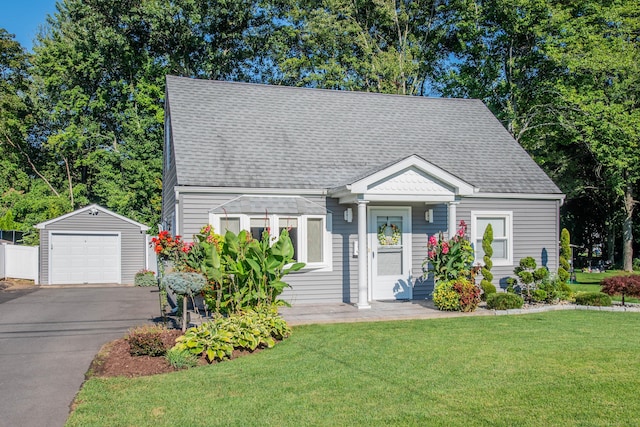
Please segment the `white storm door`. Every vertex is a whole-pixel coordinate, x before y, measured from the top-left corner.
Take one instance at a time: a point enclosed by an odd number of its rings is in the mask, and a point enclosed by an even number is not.
[[[369,222],[369,242],[371,250],[371,268],[372,300],[411,299],[413,287],[411,279],[411,235],[410,208],[371,208]]]
[[[116,283],[120,283],[120,236],[116,234],[88,234],[52,233],[50,240],[50,284]]]

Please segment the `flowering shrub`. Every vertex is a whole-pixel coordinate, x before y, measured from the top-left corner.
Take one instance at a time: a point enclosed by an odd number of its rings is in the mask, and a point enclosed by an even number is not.
[[[426,267],[425,276],[432,272],[436,281],[445,280],[453,280],[459,277],[471,275],[471,268],[474,258],[473,249],[469,241],[466,237],[467,224],[463,221],[460,221],[460,227],[453,238],[445,241],[441,232],[438,239],[433,234],[429,239],[427,247],[427,257],[423,263],[423,269]]]
[[[186,256],[189,252],[193,244],[184,242],[179,235],[173,237],[167,230],[159,232],[157,237],[153,237],[150,244],[157,256],[159,261],[172,261],[176,265],[183,261]]]
[[[432,298],[435,305],[439,310],[448,311],[458,311],[460,308],[460,296],[454,288],[454,281],[441,281],[436,286],[432,295]]]

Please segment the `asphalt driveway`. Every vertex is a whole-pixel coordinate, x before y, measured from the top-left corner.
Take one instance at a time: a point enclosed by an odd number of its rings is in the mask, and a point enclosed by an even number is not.
[[[84,376],[93,358],[103,344],[123,336],[130,327],[152,322],[160,314],[157,289],[133,287],[76,287],[42,288],[32,292],[25,292],[17,297],[0,299],[0,426],[63,426],[68,416],[70,405],[84,380]]]

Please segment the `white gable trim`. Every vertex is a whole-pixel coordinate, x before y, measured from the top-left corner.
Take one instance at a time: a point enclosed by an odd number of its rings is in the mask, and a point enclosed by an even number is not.
[[[340,203],[350,203],[357,199],[373,201],[402,201],[441,202],[454,201],[457,197],[474,195],[477,190],[475,187],[429,162],[415,155],[413,155],[384,168],[348,185],[330,191],[330,196],[340,198]],[[413,179],[418,178],[413,184],[403,182],[403,178],[413,174]]]
[[[149,227],[125,217],[107,209],[96,204],[92,204],[74,211],[41,223],[35,225],[34,227],[38,229],[43,229],[47,226],[58,221],[86,212],[90,211],[94,209],[99,212],[115,217],[121,220],[125,221],[138,227],[143,231],[147,231]]]

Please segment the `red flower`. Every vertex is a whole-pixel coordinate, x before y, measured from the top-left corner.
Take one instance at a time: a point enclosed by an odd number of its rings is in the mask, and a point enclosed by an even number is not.
[[[442,254],[447,254],[449,251],[449,246],[447,242],[443,242],[442,247]]]

